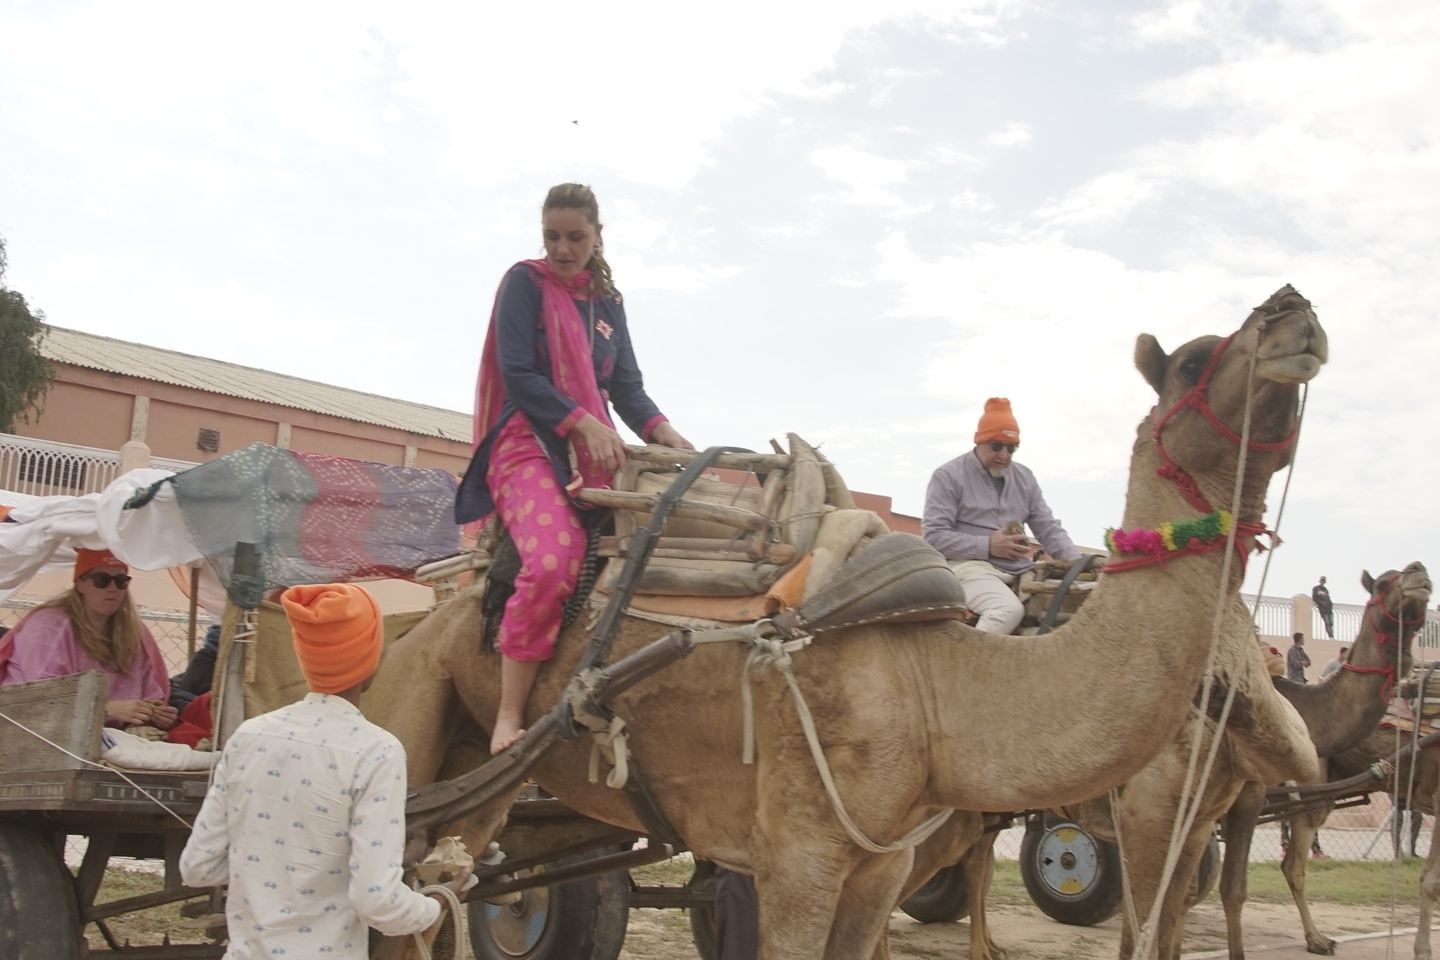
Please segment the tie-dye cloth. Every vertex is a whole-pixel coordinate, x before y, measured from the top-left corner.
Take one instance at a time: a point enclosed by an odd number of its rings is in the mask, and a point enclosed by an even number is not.
[[[407,576],[427,562],[454,555],[459,551],[458,532],[452,513],[456,487],[455,476],[443,470],[396,466],[294,451],[258,443],[161,481],[173,484],[189,534],[237,603],[251,608],[265,592],[278,587]],[[232,576],[236,543],[254,544],[259,557],[256,577],[237,584]],[[129,505],[143,506],[144,492]]]

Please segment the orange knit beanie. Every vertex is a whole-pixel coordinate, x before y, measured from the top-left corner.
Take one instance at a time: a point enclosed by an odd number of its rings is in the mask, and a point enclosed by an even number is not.
[[[118,566],[124,568],[128,571],[128,565],[121,560],[108,550],[93,550],[82,548],[75,548],[76,558],[74,569],[73,579],[77,581],[93,570],[105,566]]]
[[[366,590],[353,584],[294,585],[280,596],[293,632],[294,645],[301,669],[311,690],[321,693],[338,693],[359,685],[375,673],[381,656],[383,641],[383,624],[378,604]]]
[[[1009,398],[992,397],[986,401],[984,413],[979,420],[974,440],[977,445],[995,440],[1018,445],[1020,441],[1019,428],[1011,410]]]

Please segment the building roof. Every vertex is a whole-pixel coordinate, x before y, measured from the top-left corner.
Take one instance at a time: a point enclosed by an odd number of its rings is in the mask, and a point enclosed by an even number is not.
[[[111,373],[397,429],[410,433],[469,443],[472,430],[471,414],[376,395],[263,370],[50,325],[42,346],[42,353],[52,361]]]

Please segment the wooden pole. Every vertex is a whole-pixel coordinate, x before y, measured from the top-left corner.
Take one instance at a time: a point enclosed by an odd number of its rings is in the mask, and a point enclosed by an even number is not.
[[[197,647],[198,611],[198,595],[200,572],[198,565],[192,567],[190,573],[188,619],[188,644],[186,665],[188,665],[195,655]]]

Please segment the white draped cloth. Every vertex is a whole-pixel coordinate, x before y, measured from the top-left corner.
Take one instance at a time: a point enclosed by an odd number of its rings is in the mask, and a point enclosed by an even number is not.
[[[190,541],[172,485],[164,484],[150,502],[137,510],[122,509],[133,494],[174,474],[170,471],[145,468],[127,472],[98,493],[75,496],[35,496],[0,490],[0,505],[12,507],[8,522],[0,522],[0,603],[38,573],[73,566],[75,548],[108,549],[136,570],[157,570],[190,565],[202,559],[199,549]]]

